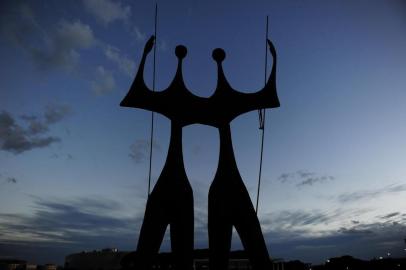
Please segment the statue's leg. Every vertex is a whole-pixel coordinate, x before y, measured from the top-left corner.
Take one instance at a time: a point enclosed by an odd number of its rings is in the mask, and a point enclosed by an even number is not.
[[[232,225],[229,216],[229,210],[228,204],[224,198],[222,192],[215,192],[212,184],[209,192],[208,223],[209,245],[209,270],[224,270],[228,269],[229,256],[231,245],[232,229]]]
[[[234,213],[233,222],[246,252],[249,257],[251,263],[254,270],[263,270],[272,269],[272,265],[262,233],[260,224],[253,206],[248,193],[244,186],[244,190],[241,190],[235,200],[234,205],[235,207],[233,213]]]
[[[168,212],[164,202],[160,199],[163,198],[153,192],[150,196],[147,203],[146,209],[142,226],[140,231],[138,243],[137,248],[137,252],[135,264],[135,269],[148,269],[154,257],[158,252],[162,242],[165,232],[167,226],[169,222]]]
[[[172,221],[170,225],[171,245],[174,261],[175,269],[180,270],[193,270],[193,260],[194,238],[194,220],[193,197],[193,193],[190,187],[190,189],[180,196],[178,196],[178,201],[176,205],[175,209],[172,210],[174,214],[173,213]]]

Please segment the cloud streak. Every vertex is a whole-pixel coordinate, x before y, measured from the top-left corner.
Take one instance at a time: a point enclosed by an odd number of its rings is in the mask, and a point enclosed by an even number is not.
[[[278,180],[282,183],[295,182],[297,187],[312,186],[316,184],[330,181],[335,180],[335,177],[330,175],[319,175],[313,172],[304,171],[302,170],[298,170],[298,171],[291,173],[282,173],[278,178]]]
[[[403,242],[402,238],[406,229],[406,225],[399,223],[391,223],[371,222],[369,223],[362,223],[355,225],[351,225],[337,229],[333,229],[321,235],[316,236],[306,233],[306,230],[295,230],[295,231],[283,229],[276,230],[269,230],[264,232],[265,238],[269,244],[273,256],[280,257],[287,259],[298,259],[315,263],[319,262],[323,262],[323,258],[325,259],[337,256],[342,256],[344,251],[353,256],[369,260],[374,257],[378,257],[390,251],[394,257],[403,256]]]
[[[142,219],[141,215],[131,218],[119,216],[123,209],[122,204],[114,200],[99,198],[79,198],[68,200],[46,200],[35,197],[31,215],[11,214],[0,214],[0,251],[6,255],[30,253],[35,259],[53,251],[60,250],[53,258],[58,258],[61,262],[66,254],[112,246],[128,250],[134,249]],[[327,258],[336,255],[341,255],[343,249],[355,256],[367,257],[399,247],[403,244],[400,237],[406,228],[404,223],[383,222],[357,223],[349,223],[345,226],[337,227],[332,225],[335,221],[340,220],[349,215],[359,215],[363,210],[346,211],[338,209],[330,212],[301,210],[293,211],[282,211],[274,214],[270,219],[272,226],[265,222],[263,227],[265,240],[270,245],[273,256],[280,256],[289,259],[300,259],[308,261],[318,261],[323,255]],[[195,222],[196,247],[207,247],[207,214],[204,210]],[[329,224],[329,229],[320,234],[313,234],[314,227],[320,224]],[[384,216],[394,216],[393,212]],[[235,244],[234,248],[242,248]]]
[[[121,204],[112,200],[100,198],[80,198],[73,200],[66,201],[58,200],[47,200],[35,198],[33,208],[34,210],[32,215],[13,214],[4,214],[0,213],[0,240],[2,247],[9,247],[3,251],[4,255],[14,256],[13,251],[18,255],[28,249],[32,246],[44,249],[31,255],[35,261],[40,252],[46,252],[46,250],[63,249],[65,250],[59,254],[57,259],[62,262],[64,257],[68,254],[66,248],[72,252],[78,252],[82,250],[97,249],[108,246],[121,246],[129,248],[135,244],[135,239],[141,219],[137,217],[131,218],[127,218],[117,217],[116,213],[120,211]]]
[[[383,219],[390,219],[394,217],[398,216],[402,213],[398,212],[394,212],[389,214],[388,214],[381,217]]]
[[[342,203],[346,203],[372,199],[389,194],[392,194],[406,191],[406,184],[392,184],[379,189],[377,189],[363,190],[355,192],[349,192],[341,194],[337,197],[337,200]]]

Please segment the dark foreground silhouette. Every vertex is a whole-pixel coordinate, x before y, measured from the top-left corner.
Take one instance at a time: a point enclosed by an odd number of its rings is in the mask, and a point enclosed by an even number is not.
[[[143,223],[141,229],[136,252],[123,259],[123,266],[127,268],[146,269],[152,265],[153,258],[158,252],[166,227],[170,225],[171,243],[175,269],[193,269],[193,193],[185,172],[182,151],[182,126],[198,123],[218,128],[220,136],[220,153],[217,171],[209,191],[208,221],[210,270],[227,270],[231,243],[232,227],[235,226],[250,260],[253,269],[271,269],[271,263],[258,219],[246,188],[239,173],[233,151],[230,122],[241,114],[258,109],[279,107],[279,101],[276,92],[276,51],[271,41],[267,41],[274,60],[271,74],[264,88],[255,93],[244,93],[234,90],[225,79],[222,64],[226,56],[223,49],[214,49],[212,58],[217,62],[218,72],[218,81],[216,90],[210,98],[199,97],[191,93],[185,86],[182,75],[182,62],[187,53],[186,46],[177,46],[175,52],[178,59],[178,68],[174,79],[167,89],[159,92],[151,91],[146,85],[143,78],[146,57],[154,45],[154,37],[151,37],[146,43],[140,66],[130,90],[120,105],[127,107],[139,108],[159,113],[169,118],[171,122],[171,134],[168,155],[162,172],[148,200]]]
[[[283,261],[285,260],[277,260],[272,262],[271,269],[278,270],[348,270],[401,270],[406,269],[406,258],[375,258],[370,261],[358,259],[348,255],[338,257],[330,258],[323,263],[318,265],[303,262],[299,260]],[[248,254],[244,251],[240,250],[238,251],[231,251],[230,256],[229,269],[236,269],[245,270],[252,269],[252,266],[248,259]],[[154,256],[152,266],[153,269],[175,269],[173,263],[172,264],[173,258],[171,253],[160,253]],[[193,255],[194,261],[194,269],[198,270],[209,269],[208,257],[209,253],[209,249],[199,249],[194,251]]]

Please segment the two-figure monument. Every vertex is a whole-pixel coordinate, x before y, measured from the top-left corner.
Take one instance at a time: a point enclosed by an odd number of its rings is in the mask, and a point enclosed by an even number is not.
[[[257,109],[280,107],[276,91],[276,51],[271,41],[267,40],[270,52],[273,57],[272,71],[263,89],[255,93],[244,93],[234,90],[230,85],[224,75],[222,64],[226,56],[224,50],[218,48],[214,50],[212,55],[217,64],[218,72],[218,80],[216,89],[213,95],[207,98],[199,97],[190,92],[184,84],[182,73],[182,62],[187,53],[187,48],[181,45],[176,47],[175,53],[178,59],[178,65],[176,75],[167,89],[157,92],[153,91],[147,87],[144,81],[144,69],[147,56],[154,46],[154,35],[146,43],[138,71],[128,93],[120,105],[126,107],[140,108],[162,114],[171,120],[171,134],[167,158],[162,171],[148,199],[145,214],[138,241],[137,250],[131,264],[134,269],[141,270],[150,268],[153,257],[158,253],[167,226],[170,225],[171,247],[176,270],[193,270],[194,227],[193,192],[185,171],[182,149],[182,127],[197,123],[215,127],[219,130],[220,144],[219,164],[208,194],[209,200],[208,212],[209,258],[210,270],[224,270],[228,268],[228,258],[231,246],[232,226],[236,228],[254,270],[272,269],[271,263],[258,219],[248,192],[239,173],[234,155],[231,136],[230,121],[242,114]]]

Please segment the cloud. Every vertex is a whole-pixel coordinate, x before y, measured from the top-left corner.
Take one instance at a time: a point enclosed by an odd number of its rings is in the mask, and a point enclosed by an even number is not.
[[[313,176],[309,177],[297,184],[298,187],[307,185],[311,185],[310,186],[316,183],[320,183],[333,180],[336,179],[332,176]]]
[[[352,215],[358,216],[357,211],[368,211],[360,209],[352,211],[338,209],[330,212],[312,211],[299,211],[277,212],[270,217],[271,227],[268,223],[262,224],[265,239],[269,246],[272,256],[277,257],[282,257],[286,259],[299,259],[310,262],[321,262],[325,259],[346,254],[350,254],[354,256],[369,259],[380,256],[389,251],[395,256],[402,256],[404,232],[406,231],[406,221],[400,222],[382,222],[378,221],[360,222],[345,222],[346,225],[337,226],[341,220],[351,220]],[[323,230],[320,225],[327,223]],[[283,221],[278,220],[279,217],[285,217]]]
[[[6,151],[17,154],[36,148],[42,148],[50,145],[55,142],[59,142],[61,140],[57,137],[50,136],[46,137],[38,137],[35,132],[30,131],[30,128],[26,129],[22,127],[16,123],[14,118],[6,111],[2,111],[0,114],[0,150]]]
[[[54,28],[49,31],[44,29],[37,20],[35,13],[28,4],[17,4],[11,5],[10,9],[2,19],[1,24],[1,31],[8,39],[21,48],[29,55],[38,67],[45,70],[59,68],[69,70],[76,66],[80,58],[80,50],[90,48],[95,42],[93,32],[89,25],[84,24],[78,20],[70,22],[63,20],[56,24]]]
[[[354,218],[358,218],[363,215],[371,211],[372,210],[367,208],[355,209],[350,209],[336,208],[338,209],[326,210],[315,209],[309,210],[302,209],[292,210],[286,210],[276,211],[261,217],[260,218],[262,226],[265,231],[269,231],[278,232],[283,231],[291,234],[291,237],[312,237],[331,234],[336,232],[333,228],[338,228],[350,224],[350,225],[359,224],[353,222]]]
[[[64,157],[65,157],[66,160],[74,160],[74,158],[71,154],[67,153],[69,154],[62,154],[64,155],[60,154],[54,153],[49,157],[53,159],[58,159]]]
[[[54,124],[65,118],[70,111],[69,107],[65,105],[58,105],[54,104],[47,107],[44,114],[44,120],[43,120],[36,116],[30,116],[24,115],[20,118],[29,124],[26,127],[19,125],[16,120],[9,112],[5,111],[0,112],[0,150],[1,150],[17,154],[36,148],[45,148],[53,143],[61,141],[59,137],[51,136],[44,136],[49,130],[49,125]]]
[[[137,164],[140,163],[144,162],[149,154],[150,148],[150,140],[140,139],[135,141],[135,143],[130,146],[131,152],[129,155]],[[153,149],[157,150],[161,150],[161,148],[159,144],[154,141],[152,145]]]
[[[65,104],[50,104],[46,106],[44,114],[46,124],[53,124],[59,122],[71,113],[71,107]]]
[[[278,178],[279,181],[283,183],[292,182],[299,182],[295,184],[297,187],[310,186],[311,186],[317,183],[321,183],[329,181],[335,180],[335,176],[325,175],[319,175],[315,174],[317,173],[300,170],[292,173],[282,173]]]
[[[17,179],[13,177],[8,177],[6,180],[7,183],[16,184],[17,183]]]
[[[388,214],[381,217],[383,219],[389,219],[393,217],[398,216],[402,213],[398,212],[394,212],[389,214]]]
[[[107,0],[83,0],[84,5],[87,11],[93,15],[99,21],[106,25],[117,20],[122,20],[126,21],[131,14],[131,10],[130,6],[123,6],[119,1]]]
[[[61,263],[67,254],[83,250],[96,249],[107,247],[117,247],[118,246],[129,249],[135,245],[136,234],[141,223],[141,218],[137,217],[131,218],[117,217],[117,213],[122,209],[122,205],[118,202],[113,200],[102,198],[78,198],[65,201],[61,200],[47,200],[36,198],[33,207],[34,211],[30,215],[16,214],[8,214],[0,213],[0,242],[4,249],[1,255],[18,256],[27,252],[28,248],[32,253],[26,259],[30,259],[30,257],[36,261],[40,256],[44,257],[44,253],[57,249],[61,249],[57,257],[48,257],[47,259],[57,260]],[[38,248],[31,251],[31,247]]]
[[[168,48],[167,45],[166,41],[161,39],[162,40],[158,40],[157,42],[158,46],[157,44],[157,49],[161,51],[167,51]]]
[[[298,230],[302,230],[306,227],[312,229],[313,226],[322,225],[325,227],[331,226],[334,223],[340,222],[344,219],[348,219],[351,217],[357,217],[369,211],[369,209],[343,209],[339,208],[333,210],[323,211],[315,209],[313,210],[284,210],[269,214],[262,218],[264,223],[264,227],[273,230],[277,229]]]
[[[124,206],[119,202],[111,199],[86,197],[67,200],[47,200],[39,198],[34,198],[34,204],[30,215],[0,213],[0,254],[9,256],[27,254],[26,259],[34,259],[43,258],[44,262],[51,259],[63,262],[64,256],[70,253],[86,250],[98,249],[109,246],[127,250],[134,249],[142,219],[141,215],[129,218],[120,216]],[[354,223],[339,227],[331,226],[322,234],[313,234],[314,227],[321,223],[330,223],[344,218],[349,212],[338,210],[328,212],[316,211],[298,211],[276,213],[271,219],[271,223],[277,223],[275,227],[263,226],[264,237],[273,257],[283,257],[287,259],[299,259],[310,262],[316,262],[330,257],[342,255],[343,250],[349,254],[369,259],[390,250],[394,256],[400,256],[403,249],[403,236],[406,229],[405,224],[384,222]],[[196,215],[195,233],[196,247],[207,247],[207,214],[203,211]],[[278,224],[278,217],[283,217],[282,223]],[[233,248],[242,248],[237,245],[233,242]],[[351,214],[357,214],[355,209]],[[291,225],[280,226],[286,223]]]
[[[290,178],[294,176],[294,174],[290,173],[282,173],[278,178],[278,180],[282,182],[283,183],[287,182],[291,179]]]
[[[46,133],[48,130],[48,126],[44,123],[37,118],[39,117],[33,116],[22,115],[21,118],[21,119],[25,120],[28,124],[29,125],[28,128],[31,134],[39,134]]]
[[[309,212],[311,211],[302,211],[298,210],[296,211],[283,211],[279,212],[276,218],[275,218],[279,224],[289,227],[312,225],[322,223],[327,223],[331,221],[335,215],[318,211]]]
[[[117,65],[119,69],[127,75],[131,77],[134,76],[135,72],[136,65],[135,62],[126,57],[121,54],[119,49],[111,46],[106,46],[104,53],[107,59],[111,61]]]
[[[387,194],[403,192],[406,191],[406,184],[393,184],[389,185],[379,189],[363,190],[355,192],[349,192],[341,194],[337,197],[338,201],[342,203],[353,202],[361,200],[364,200],[373,199]]]
[[[142,32],[141,31],[137,26],[134,26],[133,29],[132,33],[135,38],[137,42],[142,42],[146,40],[146,34]]]
[[[114,78],[112,73],[104,68],[103,66],[98,66],[96,70],[96,78],[91,83],[92,91],[97,95],[104,95],[109,93],[113,91],[116,87],[116,82]]]
[[[70,22],[66,21],[61,21],[57,26],[56,31],[50,34],[47,41],[48,45],[42,49],[36,49],[32,51],[32,55],[38,64],[45,68],[49,68],[60,67],[70,69],[74,67],[78,63],[80,56],[78,50],[91,47],[95,41],[93,32],[89,25],[84,24],[79,21]]]

